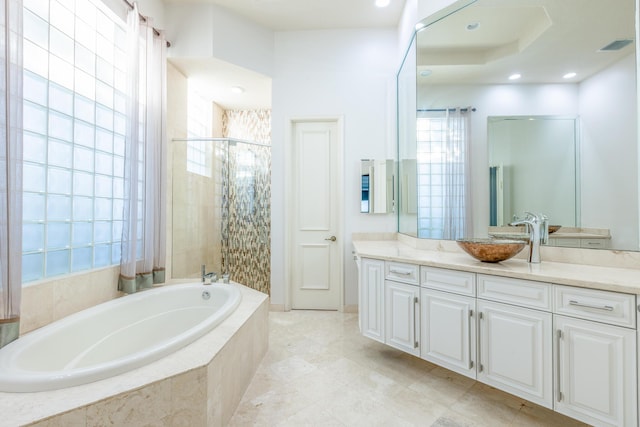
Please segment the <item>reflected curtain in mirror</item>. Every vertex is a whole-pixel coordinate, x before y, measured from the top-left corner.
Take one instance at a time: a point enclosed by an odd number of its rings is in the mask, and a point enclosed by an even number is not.
[[[165,134],[166,98],[166,42],[162,33],[156,37],[150,19],[140,23],[137,7],[134,2],[134,8],[129,12],[127,34],[128,58],[127,71],[128,97],[125,161],[124,202],[121,267],[118,289],[129,294],[164,281],[166,250],[165,246],[166,198],[165,178],[166,174]]]
[[[418,237],[423,238],[448,239],[458,239],[472,234],[472,230],[469,174],[470,120],[471,108],[448,108],[439,110],[417,110],[417,149]]]
[[[4,48],[0,50],[0,59],[3,67],[0,88],[3,102],[0,103],[0,131],[2,135],[0,142],[0,304],[0,347],[18,338],[19,330],[21,286],[22,226],[22,48],[22,0],[0,0],[0,8],[2,12],[0,20],[0,42]]]

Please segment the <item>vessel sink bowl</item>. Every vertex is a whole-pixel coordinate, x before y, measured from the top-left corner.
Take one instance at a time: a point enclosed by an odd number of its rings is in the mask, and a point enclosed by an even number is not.
[[[526,245],[526,241],[520,240],[492,239],[488,238],[480,239],[467,239],[457,240],[458,245],[467,253],[476,259],[483,262],[494,263],[506,260],[518,254]]]
[[[549,234],[551,234],[557,231],[561,228],[561,225],[550,225],[549,224],[548,229]]]

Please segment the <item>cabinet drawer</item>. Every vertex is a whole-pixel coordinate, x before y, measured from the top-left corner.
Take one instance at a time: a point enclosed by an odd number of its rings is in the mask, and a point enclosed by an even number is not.
[[[430,267],[421,267],[421,286],[425,287],[468,296],[475,296],[476,290],[476,276],[474,273],[452,270]]]
[[[635,295],[613,292],[559,285],[554,285],[554,312],[560,314],[621,326],[632,328],[636,329]]]
[[[599,248],[604,249],[608,248],[608,242],[610,242],[606,239],[580,239],[581,241],[581,247],[584,248]]]
[[[478,298],[513,304],[520,306],[543,310],[550,311],[552,307],[551,302],[552,286],[548,283],[485,275],[478,275]]]
[[[385,279],[416,285],[420,284],[419,283],[419,266],[411,264],[404,263],[392,262],[387,261],[385,264]]]

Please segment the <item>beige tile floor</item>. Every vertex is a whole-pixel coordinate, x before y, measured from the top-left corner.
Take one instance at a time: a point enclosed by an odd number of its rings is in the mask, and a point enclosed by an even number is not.
[[[361,336],[358,331],[357,315],[318,311],[292,311],[288,312],[271,312],[269,321],[270,335],[269,350],[230,422],[230,426],[429,426],[447,427],[470,426],[486,427],[509,426],[579,426],[583,424],[541,407]]]

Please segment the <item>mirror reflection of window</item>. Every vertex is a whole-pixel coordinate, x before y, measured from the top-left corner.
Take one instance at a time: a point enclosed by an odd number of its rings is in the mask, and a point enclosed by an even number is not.
[[[435,110],[418,110],[417,127],[418,224],[418,238],[457,239],[470,235],[470,216],[468,158],[470,139],[470,120],[471,108],[451,108]]]

